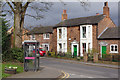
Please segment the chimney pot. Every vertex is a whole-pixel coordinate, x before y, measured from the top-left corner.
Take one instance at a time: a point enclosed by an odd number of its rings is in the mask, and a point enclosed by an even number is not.
[[[105,1],[104,6],[107,6],[108,8],[108,2],[106,2]]]
[[[67,15],[66,10],[63,10],[62,17],[62,21],[66,20],[67,19]]]
[[[96,13],[96,15],[101,15],[98,13]]]
[[[104,2],[103,12],[104,16],[105,14],[107,18],[110,16],[109,11],[108,2]]]
[[[63,10],[63,14],[66,14],[66,10]]]

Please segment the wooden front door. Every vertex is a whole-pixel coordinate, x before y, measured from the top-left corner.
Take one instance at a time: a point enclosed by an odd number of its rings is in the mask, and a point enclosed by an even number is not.
[[[77,45],[74,45],[74,56],[77,56]]]
[[[105,53],[106,55],[106,46],[102,46],[102,57]]]

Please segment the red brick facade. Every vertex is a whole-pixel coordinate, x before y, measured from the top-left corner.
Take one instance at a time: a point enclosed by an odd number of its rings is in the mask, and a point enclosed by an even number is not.
[[[45,44],[49,44],[49,51],[53,50],[52,49],[52,44],[53,40],[52,42],[53,36],[53,34],[51,33],[49,33],[49,39],[45,39],[43,38],[43,34],[35,34],[35,41],[36,39],[39,43],[39,45]]]
[[[57,28],[53,28],[53,34],[52,43],[53,51],[57,53]]]
[[[80,46],[80,26],[77,26],[73,27],[68,27],[67,30],[67,50],[71,51],[71,41],[72,43],[75,39],[78,43],[79,45]],[[79,54],[80,56],[80,52],[79,50]],[[80,51],[80,47],[79,48]],[[70,40],[69,41],[69,39],[70,39]]]
[[[120,54],[120,45],[119,47],[120,43],[119,42],[120,40],[100,40],[98,41],[99,43],[98,47],[99,45],[99,52],[101,55],[101,49],[100,42],[106,42],[107,43],[106,48],[107,49],[106,52],[108,54],[112,53],[110,51],[110,45],[113,44],[117,44],[118,46],[118,51]]]

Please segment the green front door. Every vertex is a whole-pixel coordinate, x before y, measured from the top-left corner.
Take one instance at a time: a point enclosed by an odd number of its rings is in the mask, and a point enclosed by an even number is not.
[[[106,46],[102,46],[102,57],[105,53],[106,55]]]
[[[77,56],[77,45],[74,45],[74,56]]]

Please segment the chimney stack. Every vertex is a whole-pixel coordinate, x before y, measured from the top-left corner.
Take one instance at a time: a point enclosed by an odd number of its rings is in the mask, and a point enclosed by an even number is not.
[[[103,12],[104,16],[105,14],[107,18],[110,16],[109,11],[108,2],[104,2]]]
[[[66,20],[67,19],[67,15],[66,10],[63,10],[62,17],[62,21]]]

